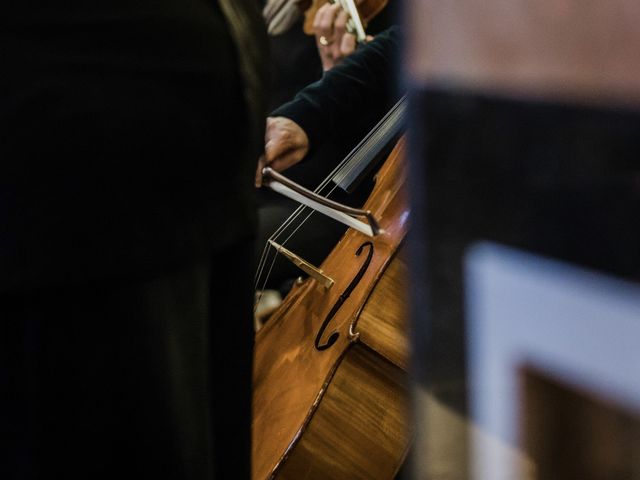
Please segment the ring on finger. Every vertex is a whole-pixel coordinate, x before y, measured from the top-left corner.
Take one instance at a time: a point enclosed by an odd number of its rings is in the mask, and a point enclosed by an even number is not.
[[[331,41],[330,41],[324,36],[320,36],[319,38],[319,42],[322,46],[326,46],[330,45]]]

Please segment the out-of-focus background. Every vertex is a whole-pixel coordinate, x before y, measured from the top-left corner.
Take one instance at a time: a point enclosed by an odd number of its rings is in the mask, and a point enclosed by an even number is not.
[[[560,0],[533,2],[518,0],[454,1],[406,0],[403,15],[408,34],[401,77],[411,96],[410,145],[413,229],[410,233],[412,308],[412,406],[418,428],[407,479],[640,479],[639,423],[640,401],[640,158],[640,5],[630,0]]]

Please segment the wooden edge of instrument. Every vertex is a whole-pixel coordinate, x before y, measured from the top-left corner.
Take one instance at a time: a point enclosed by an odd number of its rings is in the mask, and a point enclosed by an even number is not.
[[[309,278],[301,284],[294,283],[294,285],[285,297],[282,302],[256,334],[256,339],[264,335],[274,327],[278,320],[280,318],[284,317],[288,311],[296,305],[300,297],[307,288],[312,288],[316,281],[315,279]]]
[[[352,340],[344,350],[332,367],[315,399],[310,408],[301,426],[298,430],[282,455],[277,461],[268,478],[273,480],[284,464],[293,450],[300,440],[318,408],[325,394],[332,379],[337,371],[340,364],[354,343]]]
[[[366,305],[373,293],[378,282],[391,262],[391,259],[395,257],[397,249],[385,262],[376,276],[372,288],[369,289],[366,296],[361,304],[355,313],[349,326],[349,333],[351,337],[359,338],[359,333],[356,329],[359,321],[360,315],[364,309]]]
[[[391,480],[402,467],[415,440],[415,428],[410,421],[409,380],[407,372],[382,357],[373,349],[361,342],[352,344],[343,358],[322,400],[290,456],[277,473],[277,477],[289,480],[304,478],[319,480],[326,478],[339,479],[351,478],[361,480],[372,479]],[[359,428],[354,428],[355,436],[350,436],[339,427],[347,418],[339,416],[334,417],[335,411],[345,400],[351,405],[360,406],[354,411],[346,410],[341,413],[350,418],[370,409],[383,408],[380,414],[368,419],[374,423],[364,422],[366,415],[360,418]],[[363,368],[367,369],[365,384],[373,388],[372,395],[357,396],[363,386],[359,384],[359,377],[352,377],[354,373]],[[340,444],[345,438],[350,438],[344,446]],[[405,399],[397,403],[398,395]],[[349,403],[348,398],[355,400],[356,404]],[[317,456],[321,450],[326,456]],[[354,442],[359,436],[361,441]],[[363,467],[352,469],[356,465]]]

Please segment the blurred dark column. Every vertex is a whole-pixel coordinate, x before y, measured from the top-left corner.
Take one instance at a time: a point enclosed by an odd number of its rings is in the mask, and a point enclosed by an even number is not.
[[[640,4],[632,0],[558,0],[539,2],[488,0],[484,2],[413,0],[405,7],[408,30],[406,78],[411,94],[410,162],[412,170],[413,229],[410,238],[413,272],[413,371],[417,381],[413,396],[419,434],[412,458],[412,479],[469,479],[467,389],[462,264],[467,247],[478,240],[487,239],[640,282],[640,54]]]

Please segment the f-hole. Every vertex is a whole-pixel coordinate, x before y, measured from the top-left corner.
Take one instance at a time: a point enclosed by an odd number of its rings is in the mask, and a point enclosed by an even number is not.
[[[350,295],[362,278],[368,267],[372,259],[374,250],[372,242],[369,241],[362,244],[357,250],[355,254],[357,256],[361,255],[365,247],[368,247],[368,252],[366,260],[363,263],[356,275],[345,290],[340,296],[323,322],[319,330],[315,339],[315,348],[320,351],[325,350],[335,344],[340,334],[335,330],[329,337],[325,343],[321,343],[322,337],[328,325],[342,305]]]

